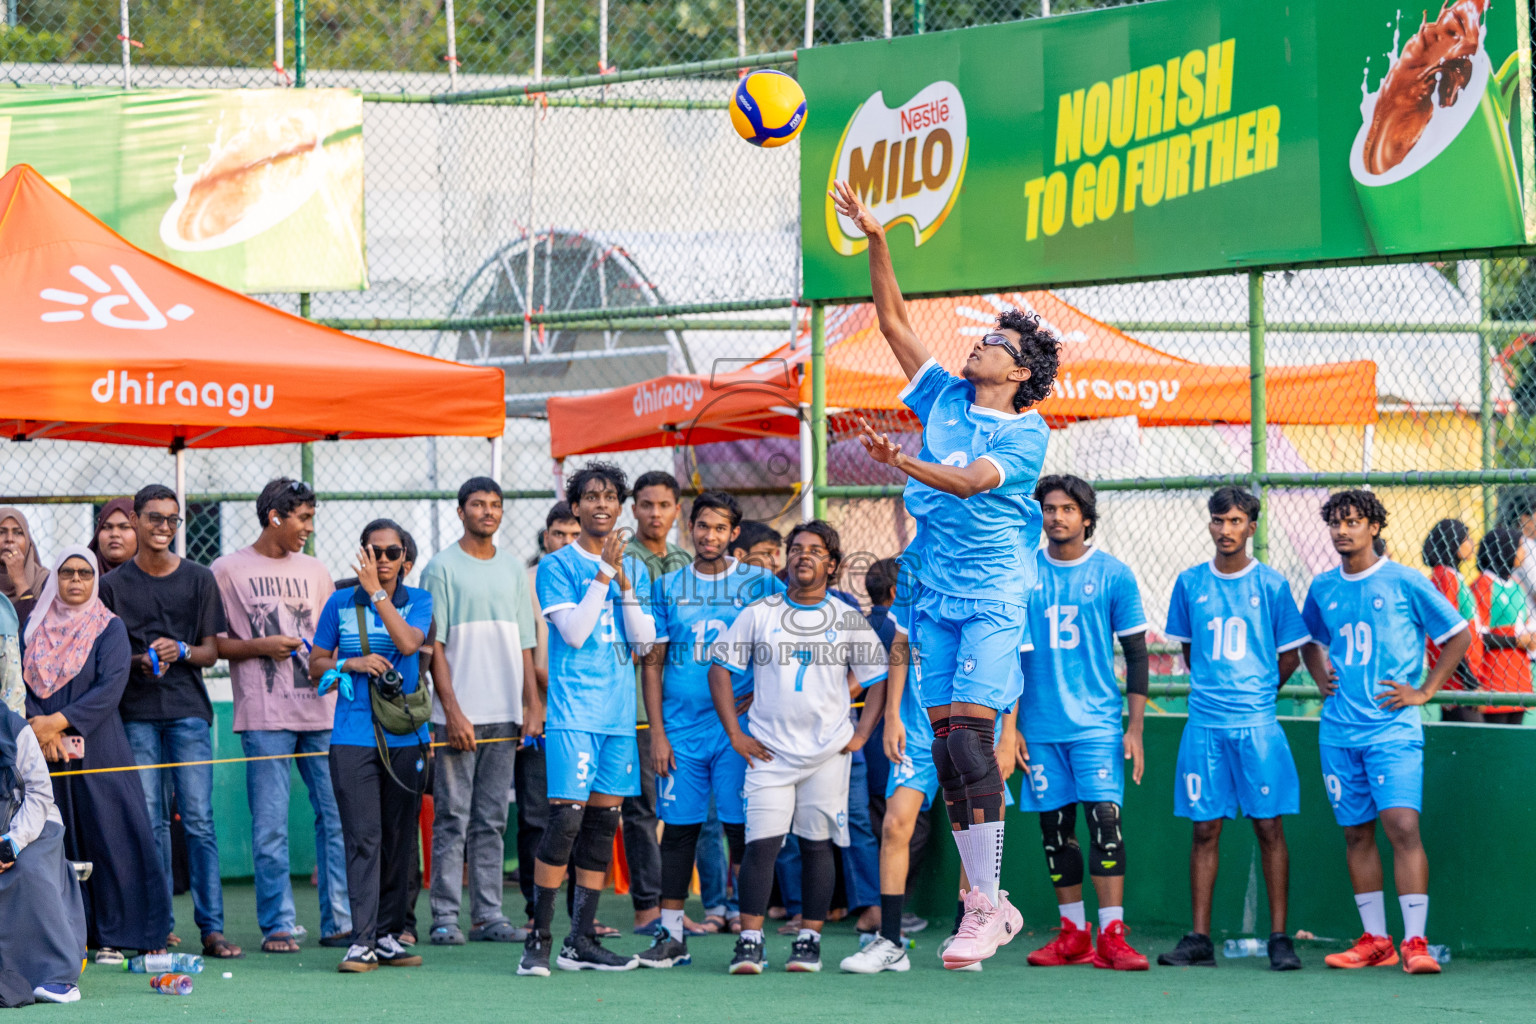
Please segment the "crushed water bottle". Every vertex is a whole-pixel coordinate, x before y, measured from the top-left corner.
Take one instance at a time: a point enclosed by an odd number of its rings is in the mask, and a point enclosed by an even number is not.
[[[1267,942],[1253,937],[1238,939],[1227,939],[1223,945],[1223,953],[1226,958],[1234,958],[1268,956]]]
[[[1451,952],[1447,946],[1439,944],[1427,946],[1427,953],[1442,965],[1451,962],[1452,957]]]
[[[193,990],[193,980],[189,975],[177,973],[158,974],[150,980],[154,990],[162,994],[182,996],[190,995]]]
[[[122,968],[126,971],[132,973],[162,974],[172,972],[178,972],[186,974],[198,974],[204,970],[204,959],[197,954],[177,953],[144,954],[125,961]]]

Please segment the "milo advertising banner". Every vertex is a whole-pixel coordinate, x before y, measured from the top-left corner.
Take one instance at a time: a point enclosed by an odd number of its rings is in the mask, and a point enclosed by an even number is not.
[[[799,52],[799,78],[809,100],[801,163],[804,294],[809,299],[856,298],[869,294],[864,239],[826,198],[831,181],[847,178],[886,227],[903,288],[917,294],[1230,270],[1251,266],[1514,246],[1535,240],[1529,95],[1528,22],[1524,0],[1468,0],[1423,9],[1394,0],[1165,0],[1131,7]]]
[[[352,90],[133,90],[25,88],[0,96],[0,168],[29,163],[69,196],[138,247],[241,293],[359,289],[367,286],[363,225],[362,96]]]

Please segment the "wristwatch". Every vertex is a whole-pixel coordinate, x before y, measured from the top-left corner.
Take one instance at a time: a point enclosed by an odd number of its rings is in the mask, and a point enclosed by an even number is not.
[[[381,588],[370,594],[370,601],[375,604],[388,600],[388,592]]]

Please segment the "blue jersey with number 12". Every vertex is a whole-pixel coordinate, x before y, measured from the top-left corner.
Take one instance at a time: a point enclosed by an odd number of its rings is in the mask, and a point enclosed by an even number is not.
[[[1034,554],[1040,540],[1041,514],[1033,495],[1046,451],[1049,428],[1036,411],[1013,414],[975,406],[975,386],[954,376],[931,359],[918,370],[900,396],[923,424],[921,461],[963,467],[983,458],[996,466],[1002,481],[990,490],[965,500],[909,478],[903,493],[904,505],[916,521],[915,537],[903,558],[925,587],[948,596],[1026,605],[1034,583]]]
[[[1044,549],[1038,553],[1037,582],[1027,611],[1033,649],[1023,655],[1025,687],[1020,707],[1020,723],[1027,741],[1059,743],[1094,737],[1119,737],[1122,733],[1122,697],[1114,671],[1114,637],[1144,632],[1147,626],[1135,577],[1126,564],[1095,548],[1073,562],[1055,560]]]
[[[1171,597],[1165,633],[1169,639],[1191,644],[1191,690],[1188,700],[1188,722],[1211,728],[1247,728],[1276,721],[1275,703],[1279,685],[1278,654],[1307,644],[1309,635],[1284,576],[1256,559],[1234,574],[1219,573],[1210,562],[1195,566],[1179,574]]]
[[[1422,718],[1416,705],[1389,712],[1376,704],[1383,680],[1417,686],[1422,675],[1426,636],[1440,646],[1468,625],[1425,576],[1383,557],[1365,571],[1349,577],[1338,567],[1314,578],[1305,601],[1303,614],[1314,641],[1328,647],[1330,660],[1337,675],[1338,691],[1323,703],[1318,741],[1325,746],[1348,748],[1422,739]]]
[[[713,657],[712,646],[719,642],[745,606],[769,594],[785,592],[785,585],[766,569],[733,559],[728,571],[717,576],[705,576],[690,565],[661,577],[653,586],[652,608],[659,643],[668,644],[663,679],[663,723],[674,747],[723,730],[709,692],[708,673]]]

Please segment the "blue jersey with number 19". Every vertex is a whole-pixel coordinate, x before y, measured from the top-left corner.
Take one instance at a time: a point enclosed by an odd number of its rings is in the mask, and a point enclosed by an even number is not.
[[[1026,605],[1034,583],[1034,554],[1039,542],[1042,515],[1033,497],[1046,449],[1049,429],[1037,411],[1012,414],[975,406],[975,386],[954,376],[930,359],[915,373],[900,397],[923,424],[921,461],[960,467],[984,458],[996,467],[1002,480],[991,490],[965,500],[909,478],[902,499],[916,522],[915,536],[903,558],[926,588],[951,597]]]
[[[1418,707],[1409,706],[1396,711],[1383,710],[1377,703],[1383,680],[1417,686],[1423,669],[1426,636],[1440,646],[1468,625],[1425,576],[1382,557],[1369,568],[1350,577],[1339,567],[1313,578],[1302,613],[1314,641],[1328,647],[1331,663],[1337,674],[1338,691],[1323,703],[1318,741],[1325,746],[1350,748],[1402,741],[1412,742],[1422,740],[1422,722]]]
[[[1037,555],[1037,580],[1027,615],[1033,649],[1023,655],[1024,691],[1020,707],[1020,723],[1027,742],[1060,743],[1095,737],[1121,737],[1123,700],[1114,671],[1114,637],[1145,632],[1147,625],[1135,577],[1125,564],[1098,549],[1092,549],[1074,561],[1055,560],[1043,549]]]
[[[1244,569],[1232,574],[1220,573],[1210,562],[1195,566],[1179,574],[1171,597],[1165,633],[1169,639],[1191,644],[1191,690],[1188,700],[1189,723],[1211,728],[1248,728],[1276,721],[1275,703],[1279,685],[1278,654],[1304,646],[1310,637],[1284,576],[1254,559]]]
[[[767,570],[732,558],[727,571],[712,577],[699,573],[693,564],[662,576],[653,586],[652,610],[659,642],[667,645],[663,679],[663,723],[673,746],[689,742],[700,734],[712,735],[723,730],[709,693],[708,674],[714,650],[743,608],[762,597],[785,591],[784,584]]]

